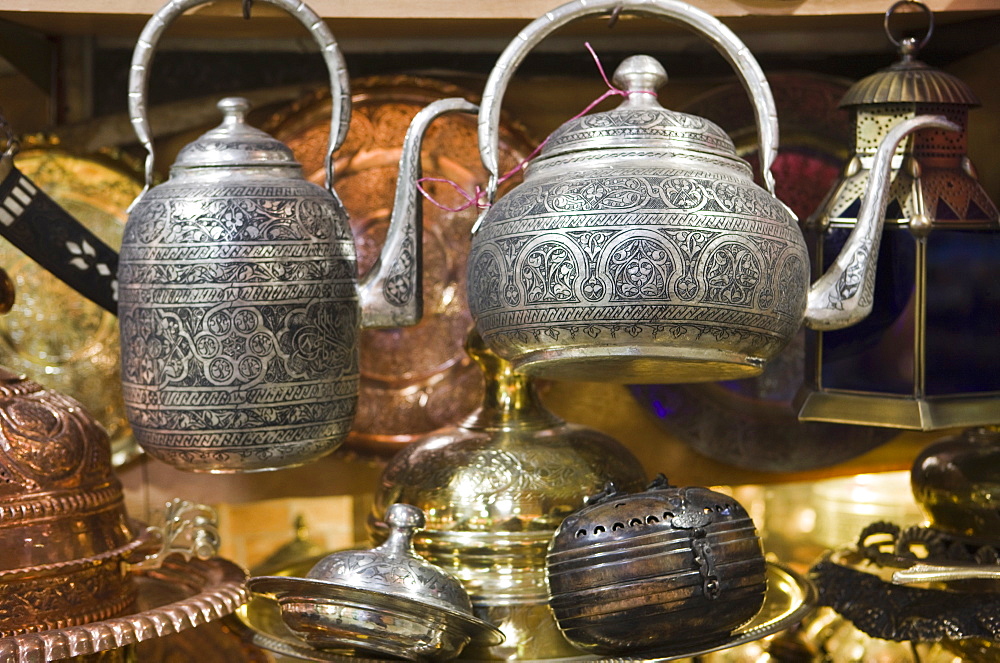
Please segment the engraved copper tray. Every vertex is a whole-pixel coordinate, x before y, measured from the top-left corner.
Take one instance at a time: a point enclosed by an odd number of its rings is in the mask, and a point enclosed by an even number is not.
[[[584,655],[577,657],[542,659],[537,663],[574,663],[578,661],[605,661],[609,663],[630,663],[666,661],[694,657],[756,641],[792,627],[800,621],[813,609],[815,602],[815,591],[811,583],[795,572],[777,563],[768,562],[767,575],[768,587],[763,606],[755,618],[735,631],[728,639],[703,650],[679,652],[649,658],[607,657]],[[277,654],[310,661],[329,661],[337,663],[371,663],[380,659],[355,658],[349,650],[316,649],[301,640],[284,624],[277,602],[256,594],[249,602],[236,611],[236,616],[252,633],[250,640],[259,647]],[[456,661],[469,660],[460,658]]]
[[[237,565],[221,558],[185,561],[177,556],[166,559],[160,568],[136,571],[137,603],[133,614],[78,626],[4,638],[0,638],[0,660],[12,663],[38,663],[112,650],[185,631],[231,614],[247,600],[246,572]]]
[[[0,319],[0,363],[52,390],[74,397],[107,429],[112,445],[112,463],[118,467],[139,453],[124,413],[119,375],[119,343],[116,317],[77,293],[7,241],[0,238],[0,264],[9,274],[15,286],[15,302],[11,311]],[[120,246],[128,206],[141,189],[141,181],[131,162],[111,151],[84,156],[63,148],[57,138],[50,136],[25,137],[15,163],[22,172],[106,244],[117,250]]]
[[[885,443],[896,434],[892,429],[799,421],[792,402],[803,381],[806,357],[805,332],[800,330],[787,347],[777,355],[757,378],[696,384],[634,385],[629,390],[655,416],[660,424],[696,451],[715,460],[746,469],[780,472],[809,470],[845,461]],[[777,108],[781,131],[781,144],[774,167],[777,194],[803,222],[819,205],[838,176],[849,152],[853,131],[848,114],[836,107],[851,81],[814,74],[780,72],[768,75]],[[759,179],[754,112],[741,85],[736,82],[718,87],[695,99],[681,110],[716,121],[733,138],[740,156],[750,161]]]
[[[424,319],[415,327],[362,331],[360,345],[360,384],[358,409],[353,428],[343,448],[365,458],[384,459],[422,434],[459,421],[479,405],[483,392],[481,373],[463,351],[463,342],[472,323],[465,296],[466,265],[472,226],[479,212],[474,206],[454,213],[424,201]],[[345,145],[336,154],[334,186],[347,208],[358,251],[358,269],[362,275],[371,267],[383,242],[391,210],[403,137],[411,118],[424,106],[437,99],[458,96],[475,100],[469,91],[438,80],[405,76],[363,78],[351,82],[353,110]],[[422,160],[424,177],[448,179],[470,193],[487,181],[477,147],[475,117],[452,113],[433,123],[425,136]],[[323,90],[275,115],[264,129],[291,147],[310,181],[323,183],[323,153],[327,143],[330,108],[328,92]],[[501,124],[502,167],[506,171],[524,159],[534,147],[524,131],[508,120]],[[428,181],[423,187],[442,204],[455,209],[465,203],[448,184]],[[506,186],[513,186],[520,178],[515,176]]]

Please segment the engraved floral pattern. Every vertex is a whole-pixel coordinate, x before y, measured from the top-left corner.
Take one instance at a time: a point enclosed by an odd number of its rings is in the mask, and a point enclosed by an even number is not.
[[[500,265],[492,252],[483,252],[472,265],[469,281],[471,298],[477,301],[482,310],[496,309],[500,307]]]
[[[163,185],[149,192],[130,219],[121,255],[119,321],[122,334],[122,382],[127,412],[138,441],[154,456],[186,469],[246,469],[302,462],[295,453],[317,454],[332,448],[348,431],[355,407],[357,375],[357,297],[353,247],[333,239],[350,236],[338,205],[320,189],[303,181],[296,184]]]
[[[610,254],[607,267],[614,285],[614,292],[613,296],[615,300],[629,300],[668,299],[667,285],[673,266],[668,253],[662,244],[650,238],[642,237],[621,242]]]
[[[521,266],[521,274],[527,303],[558,303],[578,300],[575,295],[575,283],[579,273],[579,268],[573,256],[566,246],[557,242],[545,242],[534,247],[527,254]]]
[[[703,185],[695,179],[679,177],[665,179],[660,185],[661,197],[666,204],[673,208],[684,209],[695,209],[704,205],[706,198],[706,193]]]
[[[706,299],[715,302],[743,306],[752,306],[754,293],[761,279],[760,261],[756,255],[745,246],[734,242],[727,242],[718,247],[709,255],[706,272],[707,288]]]
[[[597,178],[558,184],[544,194],[547,209],[558,212],[588,211],[605,209],[622,210],[635,207],[647,199],[646,185],[640,178]]]

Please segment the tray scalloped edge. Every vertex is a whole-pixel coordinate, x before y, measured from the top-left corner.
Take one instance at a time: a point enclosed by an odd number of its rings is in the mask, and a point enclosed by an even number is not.
[[[42,663],[69,657],[97,653],[180,632],[215,620],[232,613],[249,599],[245,571],[231,562],[220,558],[203,562],[193,561],[184,564],[210,564],[222,573],[218,583],[201,587],[199,592],[179,600],[133,614],[67,628],[0,638],[0,661],[15,663]],[[157,579],[161,584],[169,581]]]

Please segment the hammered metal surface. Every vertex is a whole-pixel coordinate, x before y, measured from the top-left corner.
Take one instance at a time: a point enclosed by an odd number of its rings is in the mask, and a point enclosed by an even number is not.
[[[357,415],[344,447],[358,455],[378,459],[387,458],[420,435],[460,420],[477,406],[483,393],[479,369],[466,357],[461,347],[472,323],[466,300],[466,263],[471,228],[478,212],[474,207],[453,213],[424,201],[424,318],[414,327],[362,331],[360,339],[360,391]],[[359,273],[365,274],[373,264],[384,239],[392,203],[397,164],[406,126],[417,112],[432,101],[447,97],[471,97],[469,91],[438,80],[408,76],[362,78],[352,82],[353,110],[349,133],[343,147],[336,154],[336,188],[346,207],[357,245]],[[442,118],[428,129],[422,152],[424,177],[448,179],[470,192],[486,180],[475,145],[475,121],[457,114]],[[266,128],[291,147],[309,179],[321,181],[330,100],[324,91],[318,93],[277,114]],[[510,168],[527,156],[533,145],[516,125],[505,119],[502,130],[503,167]],[[446,183],[428,182],[423,185],[444,206],[459,208],[461,201]]]
[[[15,302],[10,313],[0,318],[0,363],[53,389],[77,399],[106,429],[111,441],[114,464],[121,465],[139,453],[124,413],[119,378],[119,337],[115,317],[81,296],[4,240],[0,245],[0,262],[13,281]],[[116,249],[120,246],[128,206],[141,189],[138,171],[127,159],[111,153],[81,155],[62,147],[57,137],[38,136],[25,139],[15,161],[17,168],[104,242]]]
[[[70,626],[123,613],[134,598],[134,588],[122,574],[124,560],[136,543],[126,516],[121,485],[112,470],[109,441],[102,427],[74,400],[0,367],[0,552],[0,637]]]
[[[683,651],[724,640],[759,612],[766,594],[766,563],[758,534],[746,510],[733,498],[703,487],[671,487],[661,475],[644,491],[631,494],[609,490],[591,499],[587,506],[566,518],[554,536],[546,560],[551,607],[561,630],[572,643],[589,652],[608,654]]]

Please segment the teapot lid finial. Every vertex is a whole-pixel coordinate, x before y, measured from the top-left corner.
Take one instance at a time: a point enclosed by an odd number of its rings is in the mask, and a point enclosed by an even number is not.
[[[656,99],[656,92],[666,84],[668,76],[666,71],[660,62],[651,56],[643,55],[635,55],[627,58],[616,68],[612,81],[615,85],[629,94],[629,100]],[[631,94],[636,92],[645,94]]]
[[[246,116],[250,109],[250,104],[247,99],[240,97],[226,97],[217,102],[217,107],[223,114],[224,122],[229,124],[238,123],[245,123]]]

